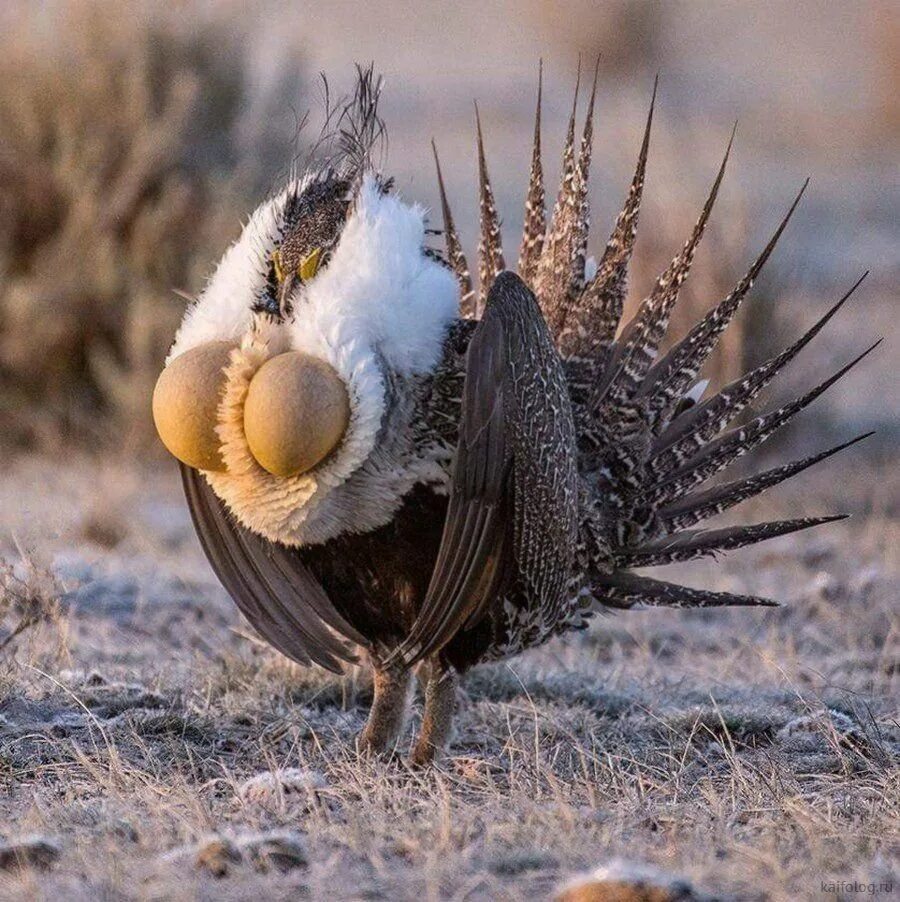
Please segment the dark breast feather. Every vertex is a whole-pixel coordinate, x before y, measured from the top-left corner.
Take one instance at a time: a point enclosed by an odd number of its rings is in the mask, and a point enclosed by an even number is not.
[[[218,577],[247,619],[274,648],[302,664],[313,662],[334,671],[356,660],[350,642],[365,648],[377,659],[385,660],[410,637],[421,618],[431,584],[454,562],[455,546],[476,562],[463,582],[469,601],[477,600],[449,636],[438,633],[440,657],[462,672],[500,647],[515,645],[517,637],[509,635],[505,603],[527,608],[550,599],[539,584],[562,580],[566,568],[552,565],[556,555],[568,556],[567,527],[556,536],[562,498],[547,504],[560,489],[545,482],[547,460],[528,462],[520,450],[533,415],[541,420],[551,407],[565,408],[556,384],[528,384],[554,361],[545,359],[548,336],[534,322],[540,315],[528,290],[514,277],[509,286],[502,278],[494,295],[495,313],[482,331],[481,351],[464,378],[467,353],[478,323],[459,320],[449,331],[442,362],[430,387],[422,421],[430,440],[456,441],[459,418],[459,394],[465,392],[473,415],[463,453],[477,462],[459,469],[467,495],[492,498],[487,516],[481,501],[471,506],[469,518],[456,516],[447,527],[449,499],[423,484],[413,487],[390,522],[368,533],[349,532],[321,544],[292,548],[265,540],[239,525],[198,472],[182,465],[185,493],[201,544]],[[532,411],[519,423],[508,422],[510,392],[519,397],[512,408]],[[556,467],[569,458],[567,434],[555,436],[566,449],[550,455]],[[445,527],[461,534],[458,542],[446,546]],[[514,499],[524,491],[535,490],[532,502]],[[512,446],[519,447],[519,465],[512,466]]]
[[[367,638],[376,657],[395,646],[408,632],[424,599],[440,540],[448,500],[424,485],[418,485],[407,494],[395,516],[384,526],[366,533],[347,533],[319,545],[310,545],[296,550],[295,554],[323,585],[342,616]]]
[[[417,486],[406,496],[391,523],[367,533],[349,533],[322,544],[297,549],[270,542],[240,526],[198,471],[181,465],[186,500],[201,544],[217,577],[251,625],[278,651],[301,664],[315,663],[339,673],[342,663],[357,660],[347,640],[380,655],[401,641],[408,632],[425,597],[440,541],[448,500],[425,486]],[[461,670],[475,663],[488,639],[484,632],[463,637],[448,652]]]

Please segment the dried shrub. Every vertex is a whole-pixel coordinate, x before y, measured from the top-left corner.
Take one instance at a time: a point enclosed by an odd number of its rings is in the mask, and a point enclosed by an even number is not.
[[[0,564],[0,655],[8,654],[20,637],[28,631],[42,624],[59,622],[60,616],[59,598],[62,593],[58,580],[49,569],[38,564],[32,556],[22,553],[21,566],[17,568],[9,564]]]
[[[247,144],[247,116],[260,113],[247,54],[226,21],[210,21],[186,30],[163,11],[71,1],[51,24],[25,14],[0,39],[0,411],[12,421],[5,438],[56,440],[71,433],[93,439],[105,435],[134,446],[150,436],[149,393],[185,303],[171,289],[200,287],[205,270],[236,230],[253,173],[245,174],[243,189],[231,174],[241,159],[260,159]],[[274,91],[296,93],[299,70],[291,69]]]

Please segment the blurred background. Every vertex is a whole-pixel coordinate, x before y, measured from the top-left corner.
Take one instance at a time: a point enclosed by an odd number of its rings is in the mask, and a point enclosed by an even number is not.
[[[0,460],[0,899],[361,898],[504,898],[543,898],[558,878],[618,855],[697,880],[698,897],[808,899],[827,878],[897,881],[895,830],[900,568],[900,417],[896,328],[900,266],[900,0],[195,0],[0,0]],[[883,335],[887,342],[747,462],[755,472],[876,428],[878,435],[726,515],[741,523],[845,512],[853,519],[719,558],[652,571],[654,578],[784,601],[780,609],[634,612],[470,677],[453,764],[433,782],[357,758],[352,746],[369,698],[361,672],[340,680],[292,665],[262,646],[219,585],[193,530],[175,463],[155,437],[149,410],[153,386],[189,295],[198,293],[243,221],[318,138],[326,73],[333,100],[352,89],[357,61],[384,73],[385,168],[405,198],[439,210],[430,141],[434,137],[470,262],[478,239],[474,104],[477,99],[510,263],[518,250],[540,58],[544,63],[543,157],[552,204],[578,63],[588,71],[600,60],[592,173],[593,255],[602,250],[630,183],[657,71],[660,85],[630,296],[635,306],[686,239],[715,175],[735,120],[740,121],[726,181],[672,325],[676,338],[731,289],[764,245],[807,176],[813,180],[782,241],[705,373],[721,383],[793,342],[867,270],[871,273],[854,298],[759,400],[763,410],[818,383]],[[270,875],[230,857],[247,830],[269,849]],[[282,844],[297,830],[308,853],[295,871],[281,874]],[[204,849],[222,861],[230,881],[202,875]]]
[[[710,369],[726,379],[787,343],[868,269],[872,273],[849,308],[792,368],[781,394],[825,375],[882,334],[888,344],[803,418],[803,431],[881,429],[868,454],[882,453],[898,435],[898,382],[891,337],[900,260],[900,2],[668,0],[547,0],[359,3],[245,2],[118,3],[63,0],[38,4],[6,1],[0,12],[0,442],[21,453],[79,448],[154,458],[162,454],[149,418],[149,395],[186,302],[172,289],[195,294],[246,216],[318,134],[323,106],[322,71],[334,96],[351,89],[354,63],[373,61],[386,78],[382,109],[389,135],[386,166],[404,197],[437,208],[430,140],[435,137],[467,250],[474,253],[476,197],[473,100],[479,101],[494,185],[504,222],[508,259],[518,246],[539,58],[544,58],[544,151],[552,192],[579,54],[587,67],[601,54],[593,185],[594,253],[603,246],[629,183],[656,71],[661,84],[632,290],[635,303],[685,239],[715,172],[734,120],[739,120],[736,148],[713,223],[683,298],[677,332],[728,292],[766,239],[807,174],[813,182],[781,246]]]

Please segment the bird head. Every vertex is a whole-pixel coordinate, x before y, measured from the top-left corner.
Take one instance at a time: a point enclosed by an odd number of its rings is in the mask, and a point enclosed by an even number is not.
[[[292,296],[304,285],[310,282],[328,262],[346,221],[352,197],[352,184],[346,179],[329,172],[326,177],[314,180],[300,189],[298,185],[287,193],[281,213],[281,233],[268,260],[265,288],[255,307],[257,311],[282,320],[292,314]]]
[[[438,364],[447,327],[458,314],[458,292],[451,271],[425,253],[424,209],[401,201],[372,170],[351,180],[331,170],[294,180],[254,212],[236,243],[227,250],[203,292],[187,311],[153,395],[154,419],[165,446],[182,462],[203,471],[212,488],[245,527],[288,546],[321,542],[348,531],[364,531],[387,523],[415,476],[409,475],[414,386]]]

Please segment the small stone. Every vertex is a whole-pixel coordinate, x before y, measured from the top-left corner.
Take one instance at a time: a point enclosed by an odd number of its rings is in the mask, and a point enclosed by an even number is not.
[[[26,837],[19,840],[0,844],[0,870],[16,870],[28,867],[32,867],[44,870],[50,867],[60,856],[62,852],[58,844],[51,840],[41,837]]]
[[[686,881],[672,876],[644,863],[615,860],[589,873],[575,878],[562,888],[555,897],[555,902],[699,902],[706,897],[699,893]]]
[[[258,871],[265,872],[274,869],[283,873],[299,868],[304,868],[309,864],[304,843],[300,834],[290,831],[264,833],[240,837],[238,841],[242,851]]]
[[[315,771],[310,771],[297,768],[286,768],[281,770],[263,772],[245,781],[238,787],[238,795],[245,802],[268,804],[277,802],[280,797],[288,797],[294,795],[303,796],[314,795],[329,785],[323,775]]]
[[[215,836],[198,843],[193,862],[198,869],[205,870],[214,876],[219,877],[226,876],[231,866],[240,864],[242,860],[242,853],[235,843],[225,837]]]

